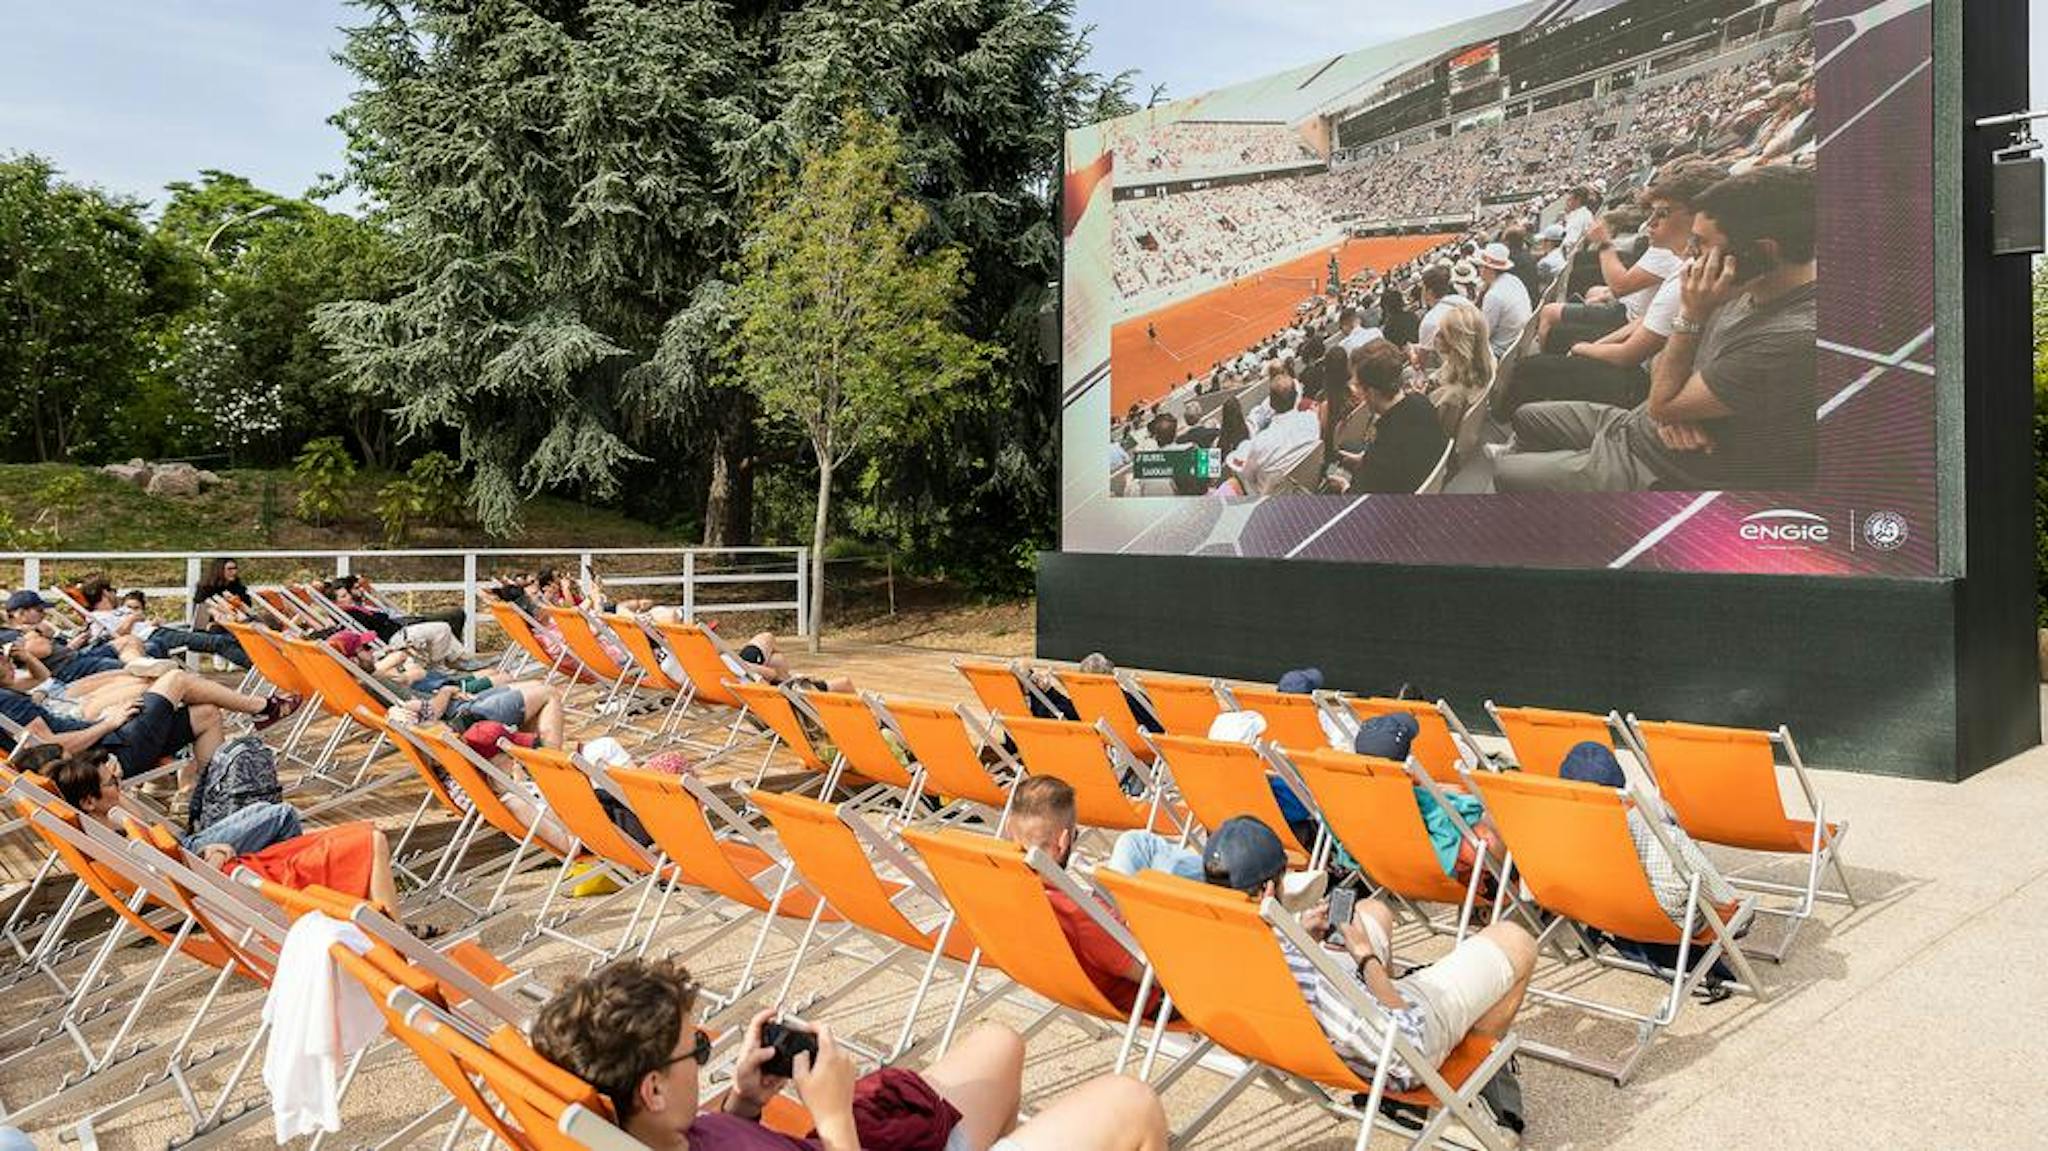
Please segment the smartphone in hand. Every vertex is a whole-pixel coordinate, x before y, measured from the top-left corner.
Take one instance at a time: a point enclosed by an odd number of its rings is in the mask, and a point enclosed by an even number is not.
[[[1325,937],[1327,943],[1343,944],[1342,929],[1353,917],[1357,899],[1356,891],[1347,887],[1338,887],[1329,895],[1329,917]]]

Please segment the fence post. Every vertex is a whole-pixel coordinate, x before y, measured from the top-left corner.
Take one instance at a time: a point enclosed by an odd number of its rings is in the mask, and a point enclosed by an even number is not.
[[[202,559],[196,555],[186,557],[186,579],[188,612],[187,619],[189,624],[197,624],[196,610],[198,605],[196,595],[202,572]]]
[[[797,635],[801,638],[811,636],[810,585],[809,547],[800,547],[796,549],[797,563],[797,590],[796,599],[798,616]]]
[[[580,593],[583,585],[589,581],[592,571],[592,562],[591,553],[586,551],[579,554],[580,575],[578,592]],[[602,604],[592,605],[592,610],[601,610]]]
[[[477,605],[477,553],[473,552],[464,552],[464,599],[465,621],[463,638],[464,650],[473,657],[476,652],[475,640]]]
[[[696,589],[695,584],[696,573],[695,569],[696,549],[685,549],[683,553],[683,596],[682,609],[685,622],[694,623],[696,619],[695,608]]]
[[[896,603],[893,578],[893,551],[885,555],[887,578],[887,585],[889,609],[889,614],[892,618],[896,613]]]
[[[350,555],[344,552],[337,555],[335,561],[335,574],[338,577],[350,575]]]
[[[23,581],[24,587],[28,590],[41,591],[41,562],[40,557],[31,555],[24,558]]]

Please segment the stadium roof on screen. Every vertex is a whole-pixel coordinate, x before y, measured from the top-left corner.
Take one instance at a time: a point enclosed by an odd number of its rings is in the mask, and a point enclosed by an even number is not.
[[[1533,0],[1416,35],[1310,63],[1281,73],[1177,101],[1186,108],[1176,119],[1235,120],[1297,123],[1347,107],[1412,66],[1433,60],[1460,47],[1506,36],[1535,24],[1577,19],[1613,6],[1622,0]]]

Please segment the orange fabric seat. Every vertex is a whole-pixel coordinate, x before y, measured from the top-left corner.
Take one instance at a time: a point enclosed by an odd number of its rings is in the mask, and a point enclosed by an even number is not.
[[[1527,707],[1497,707],[1489,702],[1487,707],[1496,725],[1508,742],[1516,764],[1522,771],[1556,778],[1566,754],[1582,742],[1594,742],[1613,750],[1615,743],[1608,717],[1586,713]]]

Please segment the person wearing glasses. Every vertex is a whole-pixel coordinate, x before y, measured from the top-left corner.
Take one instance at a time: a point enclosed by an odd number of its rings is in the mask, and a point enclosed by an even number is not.
[[[538,1053],[593,1086],[611,1102],[618,1125],[653,1151],[1113,1151],[1163,1151],[1167,1143],[1164,1111],[1152,1090],[1132,1078],[1098,1077],[1039,1110],[1030,1122],[1017,1126],[1024,1052],[1022,1037],[1007,1027],[986,1024],[962,1036],[938,1061],[920,1071],[888,1066],[862,1077],[827,1023],[815,1027],[817,1053],[797,1053],[791,1080],[772,1076],[764,1069],[775,1050],[762,1044],[762,1029],[775,1013],[760,1011],[748,1023],[731,1090],[705,1107],[699,1081],[713,1050],[709,1034],[692,1023],[698,987],[678,961],[631,959],[616,962],[564,987],[541,1009],[531,1028],[531,1042]],[[760,1123],[769,1100],[792,1082],[816,1129],[806,1138],[789,1137]]]

